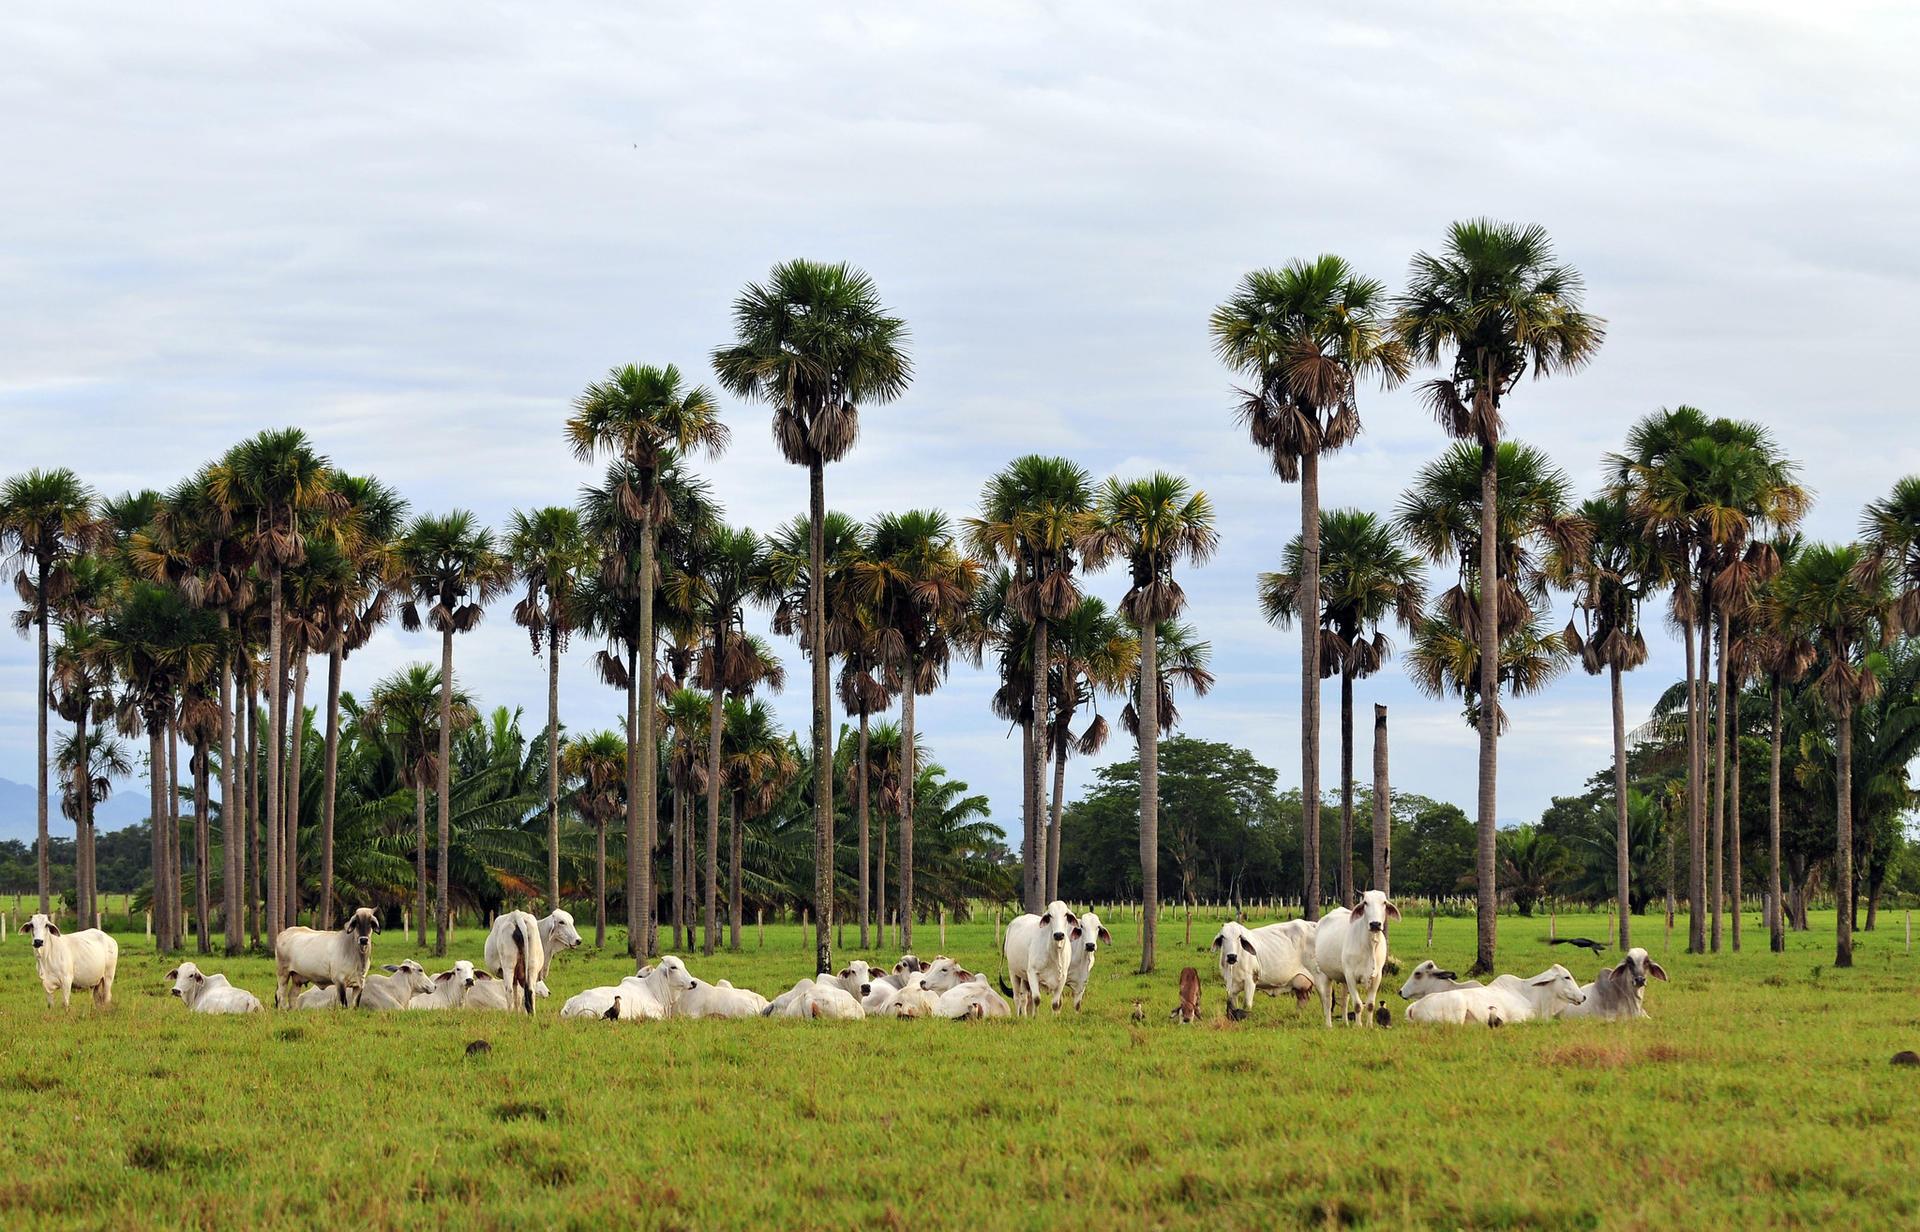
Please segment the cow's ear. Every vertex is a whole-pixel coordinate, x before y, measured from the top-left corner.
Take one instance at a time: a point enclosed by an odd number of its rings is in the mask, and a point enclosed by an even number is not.
[[[387,972],[392,973],[397,973],[403,968],[394,964],[383,964],[382,969]]]
[[[1040,922],[1044,924],[1051,922],[1051,912],[1040,915]]]
[[[1397,906],[1390,901],[1385,904],[1385,910],[1387,918],[1396,922],[1402,919],[1401,913]]]
[[[455,973],[451,971],[446,971],[433,976],[434,982],[444,982],[450,980]]]
[[[475,973],[476,980],[495,980],[496,978],[490,970],[478,969]]]
[[[1558,977],[1549,977],[1549,978],[1533,981],[1531,986],[1536,987],[1549,987],[1556,983]]]
[[[1065,916],[1068,923],[1077,923],[1078,919],[1077,915],[1070,911],[1068,911]]]
[[[1350,910],[1350,920],[1357,922],[1363,918],[1364,910],[1364,904],[1356,903]]]
[[[1224,934],[1216,935],[1216,936],[1212,944],[1213,948],[1218,949],[1222,946],[1224,939]]]
[[[1070,935],[1071,937],[1076,939],[1082,936],[1082,929],[1076,924],[1072,929]]]
[[[192,974],[191,979],[195,984],[200,984],[205,982],[205,975],[197,971]]]
[[[1106,927],[1102,926],[1098,930],[1098,936],[1101,941],[1111,944],[1113,940],[1111,935]]]
[[[163,978],[169,981],[177,980],[180,969],[176,968],[167,972]]]
[[[1441,970],[1437,969],[1431,973],[1435,978],[1452,980],[1457,978],[1456,973],[1452,970]]]
[[[1239,938],[1239,943],[1241,947],[1246,953],[1253,954],[1257,953],[1253,944],[1249,938],[1243,935]]]
[[[382,931],[378,916],[372,917],[371,926],[372,932],[377,934]]]
[[[59,927],[56,922],[49,918],[46,922],[46,928],[50,936],[58,936],[62,935]]]
[[[844,979],[851,978],[853,973],[851,968],[841,970],[838,974],[838,978]]]
[[[1659,964],[1648,959],[1648,971],[1649,975],[1664,982],[1670,982],[1667,974]]]
[[[1630,960],[1623,959],[1620,963],[1605,972],[1609,978],[1619,978],[1628,976],[1630,972]]]

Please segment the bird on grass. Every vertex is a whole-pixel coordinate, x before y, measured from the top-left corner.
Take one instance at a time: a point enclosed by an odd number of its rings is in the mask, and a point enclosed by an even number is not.
[[[1146,1021],[1147,1013],[1142,1000],[1136,999],[1133,1004],[1131,1018],[1133,1023],[1142,1024]]]
[[[1548,945],[1571,945],[1598,953],[1607,949],[1607,944],[1583,937],[1573,937],[1571,938],[1553,938],[1549,939]]]

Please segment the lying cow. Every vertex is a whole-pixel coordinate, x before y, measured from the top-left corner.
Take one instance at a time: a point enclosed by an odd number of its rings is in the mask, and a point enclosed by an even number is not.
[[[752,990],[735,988],[729,981],[723,980],[713,983],[694,979],[690,988],[680,994],[673,1005],[672,1016],[678,1018],[715,1018],[732,1019],[757,1017],[768,1004],[767,999]]]
[[[1592,1018],[1614,1021],[1649,1017],[1644,1008],[1646,982],[1649,977],[1668,982],[1668,975],[1659,964],[1652,961],[1644,948],[1635,947],[1628,950],[1622,962],[1613,967],[1603,969],[1595,981],[1580,988],[1585,1000],[1562,1011],[1562,1016],[1569,1018]]]
[[[456,961],[452,969],[431,975],[432,990],[426,994],[414,996],[406,1007],[412,1010],[451,1010],[463,1008],[475,985],[488,982],[499,983],[491,973],[464,959]]]
[[[66,936],[48,915],[36,912],[27,922],[26,927],[34,953],[37,976],[46,996],[47,1008],[51,1009],[56,991],[60,994],[62,1007],[69,1008],[72,990],[91,989],[96,1008],[110,1005],[112,985],[117,971],[118,945],[112,937],[98,929],[83,929]]]
[[[1570,1006],[1579,1006],[1586,999],[1568,969],[1556,964],[1529,980],[1505,974],[1496,978],[1491,984],[1436,992],[1411,1003],[1406,1013],[1409,1022],[1497,1027],[1513,1023],[1553,1019]]]
[[[1013,1007],[1009,1001],[992,988],[984,976],[974,976],[941,994],[933,1012],[934,1017],[953,1020],[1000,1018],[1012,1017]]]
[[[771,1002],[760,1012],[763,1017],[819,1018],[848,1020],[864,1018],[866,1014],[860,999],[843,986],[843,977],[823,977],[819,979],[803,979]]]
[[[384,964],[383,974],[369,974],[362,988],[358,1008],[370,1010],[390,1010],[405,1009],[415,997],[430,994],[434,988],[432,979],[417,961],[409,959],[397,964]],[[341,1008],[338,996],[333,989],[314,987],[296,997],[295,1008],[302,1010],[328,1010]]]
[[[611,1018],[624,1021],[661,1020],[671,1016],[680,997],[692,988],[694,981],[681,959],[670,954],[651,967],[642,967],[635,975],[626,977],[617,985],[587,989],[571,998],[562,1007],[562,1018]]]
[[[1234,920],[1224,923],[1212,944],[1226,991],[1227,1010],[1230,1017],[1249,1013],[1256,990],[1276,996],[1282,988],[1294,995],[1296,1005],[1304,1004],[1317,985],[1312,958],[1317,925],[1314,921],[1295,920],[1248,929]]]
[[[371,908],[358,908],[338,931],[323,931],[296,925],[282,930],[273,940],[277,977],[274,1003],[276,1008],[291,1008],[302,989],[309,985],[336,988],[342,1005],[356,1005],[371,964],[371,936],[381,931],[377,916]]]
[[[1400,997],[1410,1002],[1435,993],[1456,989],[1469,989],[1483,987],[1477,982],[1458,979],[1454,971],[1441,969],[1431,960],[1423,960],[1413,970],[1399,991]]]
[[[170,994],[184,1001],[190,1012],[214,1014],[242,1014],[260,1011],[264,1008],[258,998],[248,991],[232,986],[224,975],[204,973],[189,961],[168,972],[165,978],[173,982]]]

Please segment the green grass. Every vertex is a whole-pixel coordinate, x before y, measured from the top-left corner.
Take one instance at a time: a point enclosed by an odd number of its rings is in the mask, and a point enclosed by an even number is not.
[[[1019,1022],[560,1022],[558,1000],[631,971],[617,952],[562,956],[538,1022],[496,1014],[284,1014],[190,1018],[160,978],[172,962],[125,936],[114,1008],[46,1012],[25,941],[10,934],[0,967],[0,1221],[4,1226],[663,1227],[1251,1228],[1357,1225],[1458,1227],[1915,1226],[1920,1220],[1920,1070],[1890,1067],[1893,1052],[1920,1046],[1920,975],[1895,913],[1889,927],[1861,936],[1855,970],[1831,970],[1831,916],[1777,958],[1750,917],[1745,954],[1692,959],[1669,948],[1656,916],[1636,931],[1674,981],[1650,986],[1651,1022],[1534,1024],[1501,1030],[1323,1030],[1317,1010],[1261,998],[1250,1021],[1225,1024],[1207,924],[1168,916],[1160,974],[1133,976],[1134,924],[1116,920],[1083,1015]],[[782,924],[742,955],[688,959],[696,975],[777,992],[808,969],[800,928]],[[1502,969],[1531,973],[1558,957],[1588,980],[1598,960],[1545,946],[1546,920],[1502,919]],[[1463,969],[1471,958],[1472,920],[1442,919],[1429,952],[1422,920],[1396,927],[1392,951],[1406,967],[1426,956]],[[1209,1023],[1185,1028],[1168,1022],[1177,970],[1200,967]],[[951,927],[947,951],[971,965],[994,966],[991,925]],[[270,1000],[271,963],[252,957],[204,964]],[[1559,933],[1605,937],[1604,917],[1559,917]],[[376,941],[376,963],[414,952],[390,933]],[[461,933],[454,954],[478,958],[480,934]],[[1128,1021],[1136,997],[1151,1012],[1143,1028]],[[472,1039],[491,1041],[490,1055],[466,1058]]]

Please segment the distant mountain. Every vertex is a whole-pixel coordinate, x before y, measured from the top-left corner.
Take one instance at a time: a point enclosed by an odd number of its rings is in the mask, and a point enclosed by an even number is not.
[[[36,836],[36,789],[31,785],[0,778],[0,839],[18,839],[31,842]],[[102,831],[116,830],[145,820],[148,813],[147,795],[144,783],[130,780],[117,785],[115,794],[96,811],[96,823]],[[49,828],[53,835],[72,837],[72,823],[60,814],[57,796],[49,805]]]

